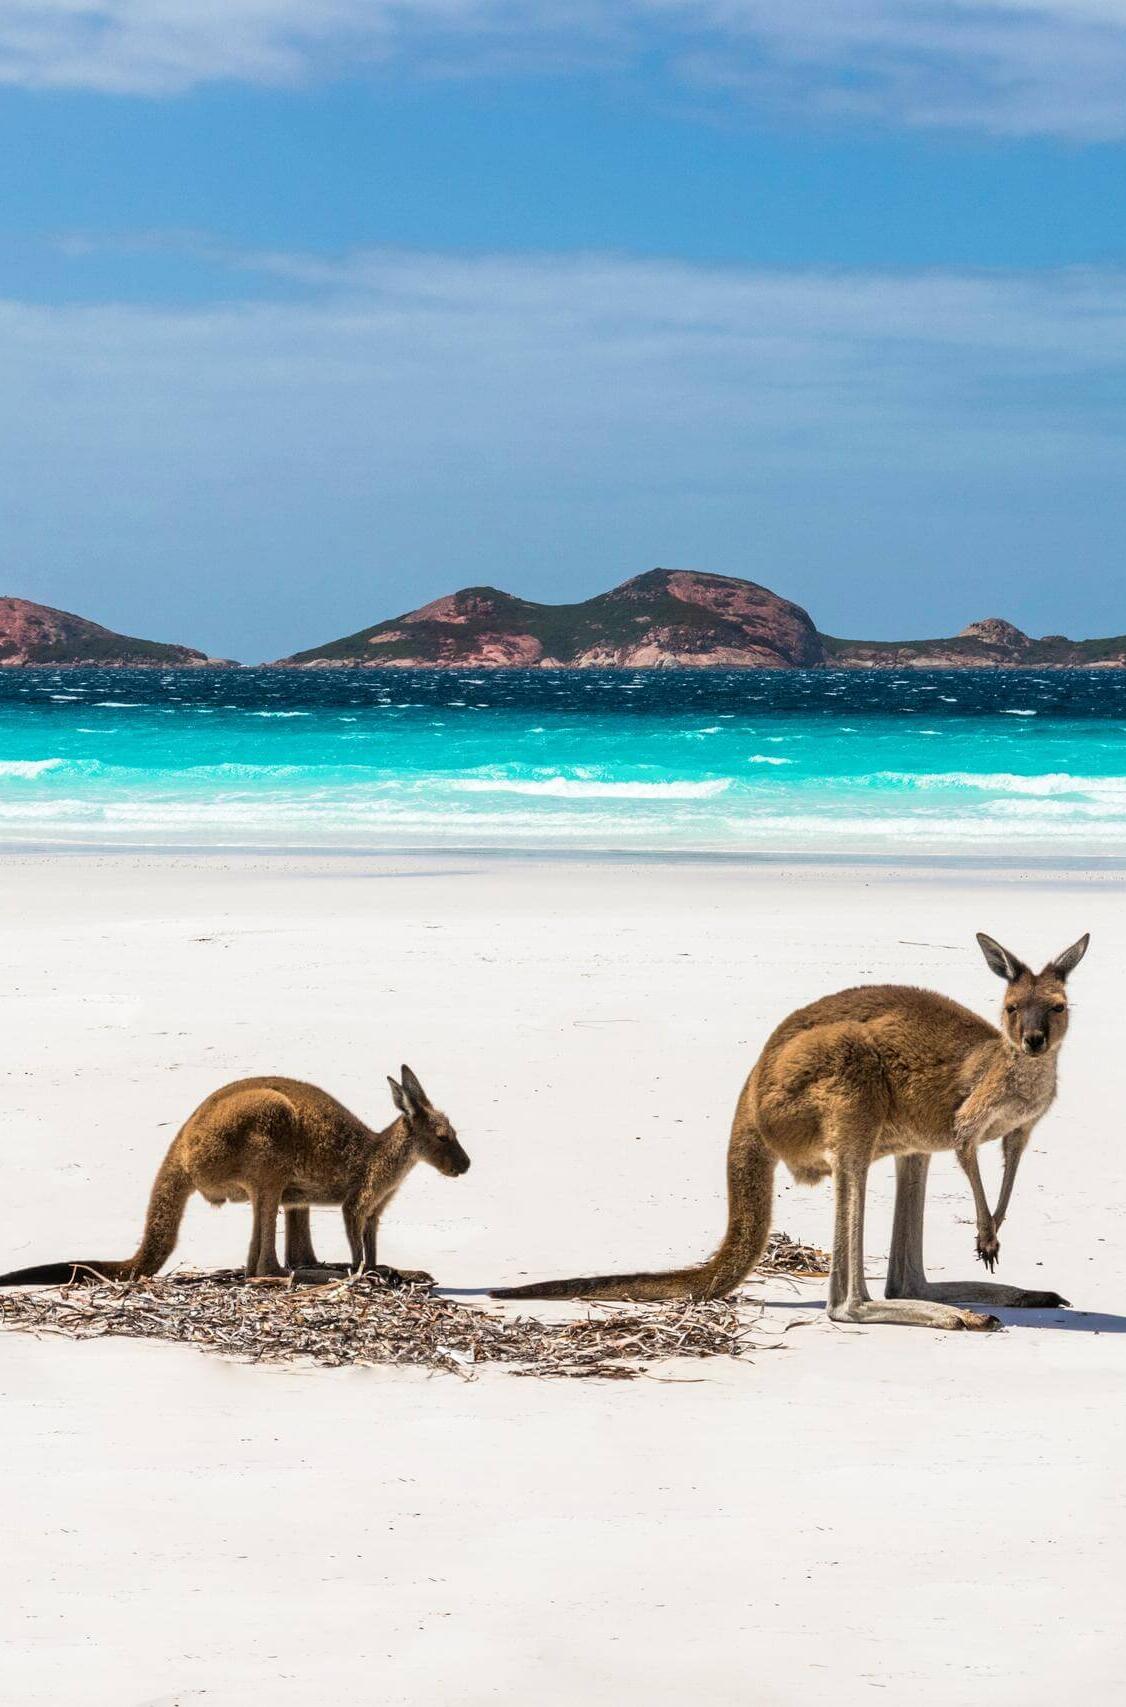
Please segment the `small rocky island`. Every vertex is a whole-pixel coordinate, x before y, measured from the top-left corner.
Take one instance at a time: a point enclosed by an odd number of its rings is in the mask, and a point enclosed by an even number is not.
[[[1021,666],[1126,666],[1126,636],[1077,642],[1056,635],[1036,641],[998,617],[973,623],[951,638],[898,642],[842,640],[820,633],[806,610],[752,581],[697,571],[654,569],[589,600],[563,606],[535,603],[491,587],[469,587],[354,634],[279,660],[285,666],[514,667],[747,667],[751,668]]]
[[[171,667],[218,665],[226,662],[186,646],[156,642],[124,636],[80,616],[16,597],[0,597],[0,667],[38,666]]]

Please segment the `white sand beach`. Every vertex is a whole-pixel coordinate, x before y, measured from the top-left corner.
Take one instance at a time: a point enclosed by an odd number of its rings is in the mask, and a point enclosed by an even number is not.
[[[1003,1234],[999,1279],[1059,1289],[1076,1308],[1019,1318],[993,1336],[828,1324],[822,1282],[756,1284],[773,1348],[748,1361],[664,1365],[632,1383],[243,1366],[164,1344],[0,1336],[0,1454],[4,1468],[0,1698],[16,1707],[316,1707],[335,1702],[401,1707],[707,1702],[712,1707],[909,1702],[919,1707],[1038,1707],[1126,1696],[1121,1584],[1126,1565],[1121,1446],[1126,1344],[1118,976],[1126,957],[1122,873],[837,870],[687,862],[126,856],[6,857],[0,949],[5,1089],[0,1266],[133,1250],[154,1169],[175,1128],[207,1091],[245,1073],[278,1072],[317,1080],[377,1125],[391,1117],[385,1075],[407,1060],[456,1124],[474,1166],[458,1181],[419,1167],[387,1216],[380,1255],[467,1289],[537,1276],[684,1262],[706,1253],[721,1234],[727,1125],[744,1076],[771,1027],[794,1006],[855,981],[919,981],[994,1015],[1002,993],[972,939],[981,928],[1038,962],[1090,929],[1056,1106],[1036,1132]],[[935,1278],[975,1275],[972,1203],[952,1157],[933,1167],[927,1254]],[[242,1261],[248,1211],[192,1202],[175,1260],[194,1266]],[[831,1192],[780,1181],[774,1226],[827,1243]],[[882,1286],[893,1170],[873,1170],[867,1271]],[[318,1245],[344,1255],[338,1214],[315,1214]],[[1000,1158],[985,1154],[991,1196]]]

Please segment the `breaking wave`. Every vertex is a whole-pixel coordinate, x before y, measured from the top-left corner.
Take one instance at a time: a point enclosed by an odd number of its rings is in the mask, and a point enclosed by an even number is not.
[[[46,758],[34,760],[0,760],[0,778],[34,779],[46,773],[66,766],[67,761],[61,758]]]

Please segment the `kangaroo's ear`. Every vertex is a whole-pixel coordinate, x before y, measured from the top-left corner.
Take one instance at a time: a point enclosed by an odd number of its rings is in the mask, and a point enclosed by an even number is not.
[[[996,975],[1011,983],[1028,970],[1023,963],[994,939],[984,933],[978,932],[976,936],[988,966]]]
[[[388,1082],[394,1104],[409,1120],[413,1120],[417,1113],[417,1107],[407,1090],[393,1078],[389,1076]]]
[[[429,1099],[420,1082],[408,1065],[404,1064],[401,1069],[402,1087],[410,1099],[420,1107],[431,1107]]]
[[[1080,939],[1053,959],[1045,970],[1065,981],[1086,954],[1090,939],[1090,933],[1085,933]]]

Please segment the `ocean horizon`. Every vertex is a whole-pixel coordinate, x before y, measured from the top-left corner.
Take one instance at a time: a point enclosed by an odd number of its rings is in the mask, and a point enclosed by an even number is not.
[[[1126,671],[712,670],[112,670],[39,668],[0,672],[0,845],[403,852],[412,849],[859,858],[1113,859],[1126,851]]]

